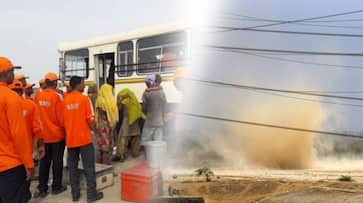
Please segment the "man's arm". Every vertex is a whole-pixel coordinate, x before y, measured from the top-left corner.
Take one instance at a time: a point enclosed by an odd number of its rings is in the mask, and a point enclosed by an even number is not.
[[[12,140],[14,141],[14,145],[15,149],[23,163],[26,169],[27,177],[29,180],[32,178],[34,170],[34,165],[32,157],[32,143],[30,143],[31,137],[26,129],[26,124],[23,116],[22,115],[21,102],[20,97],[13,96],[7,104],[7,116],[11,132]]]
[[[91,101],[87,98],[86,97],[84,101],[85,109],[85,116],[90,129],[95,133],[97,142],[98,142],[99,138],[99,134],[96,123],[94,116],[94,111],[93,113]],[[96,110],[98,110],[97,108]]]
[[[62,95],[57,94],[57,98],[55,104],[56,112],[56,116],[58,123],[58,125],[62,127],[63,129],[64,127],[64,119],[63,114],[64,114],[63,112],[64,108],[63,103],[63,99]]]
[[[45,155],[45,151],[43,138],[43,126],[40,119],[40,115],[39,110],[37,105],[34,105],[33,118],[33,129],[32,129],[35,136],[37,140],[37,145],[39,157],[39,159],[42,159]]]
[[[147,114],[147,99],[144,91],[142,98],[142,110],[145,115]]]

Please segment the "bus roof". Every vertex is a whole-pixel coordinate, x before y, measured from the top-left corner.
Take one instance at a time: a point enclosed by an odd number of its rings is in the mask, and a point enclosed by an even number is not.
[[[148,36],[159,35],[157,34],[172,32],[181,30],[185,30],[189,28],[185,23],[171,23],[169,24],[165,24],[149,27],[138,29],[130,32],[126,32],[109,35],[101,36],[84,40],[69,42],[61,42],[58,47],[58,51],[60,52],[85,48],[108,44],[124,41],[136,39],[141,38]]]

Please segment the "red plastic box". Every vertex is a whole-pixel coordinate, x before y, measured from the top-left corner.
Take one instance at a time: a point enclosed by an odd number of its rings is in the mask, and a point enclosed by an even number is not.
[[[121,173],[121,199],[132,202],[147,202],[153,197],[161,193],[160,192],[161,180],[162,182],[160,170],[156,169],[149,168],[145,162],[141,162],[143,163],[138,164],[132,168],[125,171]]]

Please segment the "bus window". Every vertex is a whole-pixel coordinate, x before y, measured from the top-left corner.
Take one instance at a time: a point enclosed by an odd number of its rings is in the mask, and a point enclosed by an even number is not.
[[[187,36],[185,32],[179,32],[175,33],[170,33],[151,37],[138,40],[138,61],[137,74],[145,74],[159,72],[171,72],[180,66],[181,66],[182,62],[185,57],[186,41],[186,36]]]
[[[88,78],[89,72],[89,53],[88,49],[78,49],[80,50],[75,50],[69,51],[65,53],[65,71],[64,69],[65,80],[69,80],[71,77],[76,75],[84,78]]]
[[[117,70],[117,73],[119,77],[124,77],[131,76],[134,68],[133,63],[133,44],[130,40],[129,42],[121,42],[118,46],[118,65],[116,66]]]
[[[163,52],[161,64],[161,71],[164,72],[170,72],[174,70],[183,66],[184,64],[184,59],[186,58],[185,53],[185,46],[169,46],[171,47],[167,47],[163,48]]]

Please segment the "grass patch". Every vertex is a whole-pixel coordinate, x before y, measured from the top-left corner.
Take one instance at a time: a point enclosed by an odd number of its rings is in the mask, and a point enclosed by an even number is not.
[[[350,176],[343,175],[339,177],[338,180],[339,181],[352,182],[353,180],[351,176]]]

